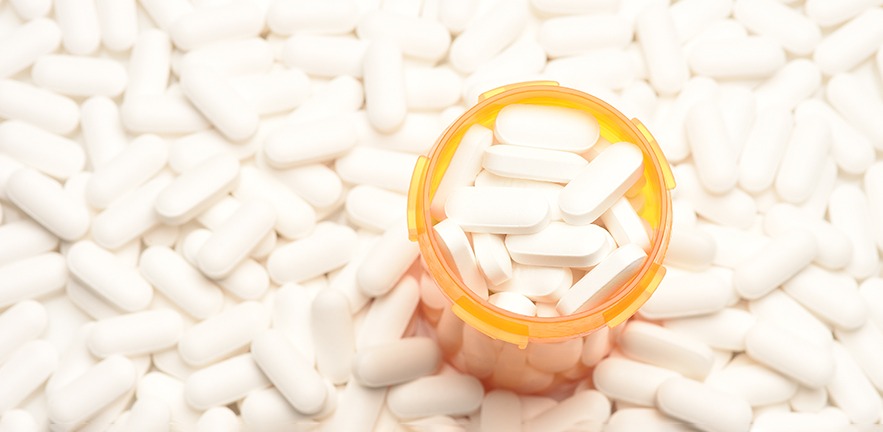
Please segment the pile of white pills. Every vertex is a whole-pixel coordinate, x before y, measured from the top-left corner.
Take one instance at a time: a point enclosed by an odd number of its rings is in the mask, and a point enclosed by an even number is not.
[[[548,317],[569,315],[599,304],[613,290],[632,277],[646,258],[651,243],[644,223],[625,195],[642,177],[644,156],[636,145],[625,142],[612,144],[601,138],[598,121],[590,114],[575,109],[551,106],[513,104],[502,108],[496,118],[493,131],[481,125],[473,125],[465,133],[435,193],[431,207],[433,214],[447,218],[433,226],[434,230],[445,246],[450,259],[466,286],[495,306],[521,315]]]
[[[531,432],[688,430],[721,431],[829,431],[880,423],[883,416],[883,285],[879,255],[883,247],[883,113],[883,10],[876,0],[0,0],[0,431],[434,431]],[[590,373],[575,389],[539,395],[487,389],[451,355],[442,331],[454,327],[465,348],[487,337],[458,320],[420,264],[418,246],[407,237],[406,194],[417,155],[425,154],[447,126],[491,88],[528,80],[553,80],[594,95],[647,124],[671,163],[677,184],[666,278],[635,318],[622,325],[558,345],[530,344],[526,350],[500,343],[500,357],[548,367],[517,369],[534,377]],[[463,176],[433,208],[453,222],[435,228],[474,233],[456,246],[478,262],[458,266],[462,275],[491,290],[507,275],[501,245],[512,265],[511,282],[533,280],[564,300],[597,256],[608,256],[585,275],[595,273],[619,250],[645,251],[641,229],[624,230],[632,171],[632,145],[599,141],[590,118],[563,129],[541,127],[573,122],[573,114],[514,106],[490,129],[471,131]],[[484,199],[521,206],[508,239],[476,227],[501,220],[459,220],[453,207]],[[598,255],[546,238],[574,230],[619,247]],[[530,301],[538,315],[578,311],[603,283],[578,291],[574,302]],[[592,166],[605,167],[603,189],[578,187]],[[441,319],[431,326],[416,312],[420,306]],[[599,217],[607,231],[591,228]]]

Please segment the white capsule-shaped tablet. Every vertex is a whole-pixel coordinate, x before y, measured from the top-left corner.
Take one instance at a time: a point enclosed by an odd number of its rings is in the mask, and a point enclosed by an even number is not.
[[[336,409],[326,424],[330,430],[357,430],[368,424],[372,425],[376,424],[383,411],[387,388],[369,388],[362,385],[356,380],[350,380],[340,394]]]
[[[869,8],[824,38],[815,50],[813,59],[819,66],[823,72],[830,75],[850,70],[872,55],[883,41],[883,29],[878,25],[883,19],[883,9],[877,8]]]
[[[204,46],[214,42],[231,39],[239,39],[256,36],[263,30],[264,14],[259,6],[249,3],[235,2],[228,4],[219,4],[199,8],[182,16],[172,24],[168,30],[171,37],[177,47],[186,51]]]
[[[349,190],[346,195],[345,208],[348,220],[357,226],[371,230],[384,231],[398,221],[406,211],[407,199],[404,195],[368,185],[359,185]]]
[[[747,402],[752,406],[760,406],[771,405],[786,402],[794,396],[798,388],[797,383],[749,359],[743,355],[739,355],[721,370],[715,371],[706,379],[705,383],[712,388],[737,397]]]
[[[119,108],[115,102],[108,97],[97,96],[87,99],[81,106],[81,129],[84,147],[93,171],[102,167],[126,148],[129,141],[122,123]]]
[[[29,340],[36,339],[46,329],[48,320],[46,308],[36,301],[24,300],[10,307],[0,314],[0,363],[4,362],[9,355]]]
[[[634,321],[629,323],[619,338],[620,347],[625,355],[631,358],[678,372],[686,376],[697,379],[704,379],[711,370],[713,358],[712,351],[708,346],[690,338],[659,326],[645,322]]]
[[[539,190],[492,187],[458,187],[452,191],[445,203],[445,212],[450,220],[460,226],[464,231],[505,234],[527,234],[539,231],[548,224],[550,217],[549,203]]]
[[[475,256],[468,239],[462,228],[457,223],[454,219],[450,218],[436,224],[433,228],[434,231],[443,245],[451,262],[458,273],[462,282],[466,286],[482,299],[486,299],[488,295],[488,290],[486,282],[479,271]]]
[[[722,111],[720,105],[711,99],[706,99],[695,104],[688,112],[686,119],[686,132],[691,151],[699,178],[705,188],[712,193],[719,194],[726,193],[734,187],[738,179],[737,166],[737,161],[733,146],[727,134]]]
[[[512,259],[520,264],[541,266],[580,267],[590,267],[596,265],[614,249],[615,245],[609,232],[594,224],[578,226],[569,225],[561,222],[552,222],[538,233],[517,235],[511,234],[506,236],[505,245]]]
[[[0,308],[33,298],[37,298],[61,289],[65,284],[68,278],[64,271],[64,257],[55,251],[33,256],[11,262],[0,267]]]
[[[786,50],[797,55],[805,55],[811,53],[821,39],[821,31],[816,23],[792,8],[779,2],[770,0],[743,0],[735,3],[733,10],[734,17],[751,31],[772,38],[781,44]]]
[[[672,268],[668,268],[665,276],[651,297],[640,310],[641,315],[651,320],[657,320],[702,315],[720,311],[728,305],[734,294],[733,288],[718,276],[708,271],[700,273],[686,272]]]
[[[258,113],[262,115],[287,112],[300,105],[309,95],[309,77],[299,69],[281,69],[262,74],[257,74],[239,77],[231,81],[231,86],[251,104]]]
[[[487,300],[492,305],[504,310],[520,315],[532,317],[537,315],[537,307],[531,299],[521,294],[510,291],[502,291],[490,295]]]
[[[629,280],[637,273],[647,255],[638,245],[630,244],[616,249],[578,281],[565,293],[557,303],[556,308],[561,315],[568,315],[588,309],[604,301],[609,293]]]
[[[34,64],[31,71],[31,76],[34,83],[50,90],[60,93],[73,96],[94,96],[98,95],[112,97],[119,95],[125,89],[127,82],[126,68],[114,60],[89,57],[64,55],[47,55],[38,59]]]
[[[790,296],[779,290],[775,290],[763,298],[751,301],[748,306],[751,313],[760,320],[775,326],[821,348],[828,348],[833,340],[830,328],[818,318]]]
[[[300,412],[309,415],[319,412],[326,403],[327,397],[332,396],[326,393],[326,386],[323,380],[308,361],[302,356],[285,336],[279,330],[268,330],[256,337],[253,341],[251,346],[252,356],[254,360],[272,383],[285,397],[288,402]]]
[[[312,234],[276,249],[270,256],[267,262],[267,268],[272,279],[278,283],[292,282],[299,282],[319,276],[342,266],[351,259],[357,239],[356,233],[350,227],[329,222],[322,222],[317,225]]]
[[[821,72],[816,64],[806,59],[797,59],[789,62],[771,78],[759,86],[756,90],[759,104],[770,106],[777,105],[787,109],[793,108],[807,99],[818,90],[821,84]]]
[[[71,273],[105,299],[124,310],[132,312],[146,308],[149,304],[153,297],[153,290],[150,284],[139,275],[136,269],[132,268],[119,257],[89,241],[80,241],[70,247],[67,254],[68,267]]]
[[[783,288],[786,293],[823,320],[837,328],[848,330],[853,330],[863,325],[868,317],[867,307],[859,294],[856,280],[849,275],[832,273],[814,266],[810,266],[783,283]]]
[[[820,432],[850,428],[850,419],[842,410],[832,407],[825,407],[819,410],[811,412],[797,412],[770,410],[758,413],[753,422],[753,427],[767,431],[776,432],[786,432],[796,430],[812,432]]]
[[[267,430],[293,424],[311,424],[310,418],[305,416],[294,409],[291,404],[273,387],[254,391],[250,393],[238,404],[242,421],[247,428],[253,428]]]
[[[596,143],[600,134],[598,122],[593,116],[585,112],[570,108],[524,104],[514,104],[506,106],[498,113],[495,123],[494,133],[495,137],[500,143],[505,144],[571,152],[576,153],[583,153]]]
[[[54,346],[47,341],[37,340],[26,343],[13,353],[0,367],[0,378],[4,384],[0,392],[0,409],[7,412],[17,405],[44,382],[56,369],[58,362],[58,354]]]
[[[353,365],[353,377],[365,386],[372,387],[382,387],[398,384],[416,379],[430,374],[438,368],[441,360],[441,353],[437,345],[431,339],[420,337],[403,339],[361,350],[356,355]]]
[[[501,176],[534,180],[566,183],[573,179],[588,163],[585,159],[576,154],[568,152],[542,149],[513,145],[495,145],[489,147],[485,152],[482,162],[482,167],[489,172]]]
[[[61,33],[57,25],[49,19],[32,17],[36,18],[25,23],[6,35],[0,42],[0,78],[5,78],[14,75],[30,66],[36,59],[55,50],[61,42]],[[42,1],[26,1],[22,3],[36,5],[42,3]],[[46,11],[51,7],[51,2],[45,1]],[[13,8],[19,6],[13,4]]]
[[[777,194],[787,201],[794,203],[800,203],[809,198],[818,182],[818,173],[824,165],[831,143],[831,130],[826,120],[814,115],[803,118],[798,117],[776,177],[775,186]]]
[[[318,208],[328,208],[338,204],[343,194],[343,186],[342,181],[332,168],[324,164],[311,164],[303,166],[274,172],[275,176],[313,207]]]
[[[750,36],[742,38],[706,38],[697,43],[692,49],[688,60],[690,67],[695,73],[716,78],[738,78],[742,79],[760,78],[772,75],[785,64],[785,54],[781,46],[771,38],[760,36]]]
[[[620,357],[609,357],[598,363],[593,372],[593,381],[597,389],[612,399],[645,406],[653,406],[655,402],[655,396],[659,386],[669,378],[677,376],[677,372],[666,369]]]
[[[449,165],[437,188],[430,207],[433,216],[440,219],[445,216],[444,209],[445,203],[452,190],[459,186],[470,186],[480,171],[485,152],[493,142],[493,134],[489,129],[479,125],[472,125],[464,134],[456,151],[452,157]]]
[[[648,232],[643,220],[637,213],[627,198],[622,198],[607,210],[607,211],[601,215],[601,220],[607,230],[616,242],[617,245],[623,245],[633,243],[648,251],[651,245]]]
[[[0,150],[19,161],[36,169],[52,177],[63,180],[68,178],[81,171],[85,164],[85,154],[81,146],[73,140],[51,133],[20,120],[9,120],[0,125]]]
[[[520,416],[513,416],[512,413],[517,412],[522,412],[522,400],[518,395],[510,391],[504,390],[494,390],[486,394],[482,403],[480,411],[480,430],[485,431],[503,430],[512,431],[520,431],[522,425]]]
[[[814,237],[809,231],[793,230],[775,238],[759,252],[735,268],[733,278],[734,286],[741,296],[747,299],[755,299],[765,295],[806,267],[815,257],[818,246]]]
[[[356,276],[359,289],[365,294],[372,297],[380,296],[389,291],[407,270],[420,253],[417,245],[409,240],[406,223],[401,219],[389,227],[375,244],[360,265]]]
[[[412,154],[364,146],[356,146],[347,154],[335,161],[335,170],[344,182],[355,184],[368,184],[402,193],[407,193],[417,156]]]
[[[115,355],[109,357],[89,368],[84,373],[61,387],[50,393],[48,400],[48,416],[53,422],[73,426],[89,419],[103,408],[134,387],[136,383],[136,372],[134,364],[126,357]]]
[[[200,417],[196,427],[196,432],[207,432],[211,431],[226,432],[239,432],[242,427],[239,417],[230,408],[224,407],[214,407],[205,411]]]
[[[496,285],[491,288],[495,291],[508,291],[517,293],[525,296],[536,302],[556,302],[573,284],[573,275],[569,268],[559,267],[551,267],[529,266],[514,264],[511,278],[501,284]]]
[[[22,120],[53,133],[62,134],[67,134],[75,130],[80,120],[80,109],[74,101],[67,97],[26,83],[10,80],[0,80],[0,93],[4,94],[0,102],[0,117],[8,119]]]
[[[831,380],[827,385],[828,394],[832,402],[846,413],[852,423],[857,424],[871,424],[879,420],[883,403],[879,394],[853,358],[842,345],[836,342],[833,346],[834,364],[834,374]]]
[[[249,354],[243,354],[220,362],[199,370],[190,375],[184,383],[184,398],[191,407],[201,410],[215,406],[227,405],[245,397],[249,392],[269,386],[270,382]]]
[[[554,18],[544,21],[540,27],[537,39],[551,58],[578,54],[588,51],[603,48],[624,48],[631,42],[633,34],[631,26],[624,17],[616,15],[601,14],[597,15],[585,15]]]
[[[350,378],[354,348],[354,332],[352,318],[346,296],[337,291],[330,289],[324,289],[317,294],[311,305],[311,331],[315,345],[316,361],[316,367],[320,374],[335,384],[345,383]]]
[[[128,82],[125,93],[125,100],[136,96],[155,95],[161,95],[168,85],[169,74],[171,61],[171,42],[167,33],[158,29],[149,29],[140,32],[132,48],[129,59]]]
[[[284,126],[269,136],[264,146],[264,153],[269,164],[276,168],[285,168],[319,162],[326,162],[334,159],[350,150],[357,142],[358,138],[352,116],[336,116],[327,119],[309,123],[289,126]]]
[[[679,195],[690,200],[694,206],[697,214],[717,224],[742,228],[746,228],[754,222],[757,211],[757,205],[752,196],[737,188],[721,195],[711,194],[700,185],[696,169],[690,164],[679,164],[675,170],[678,184]]]
[[[771,324],[760,321],[749,331],[746,337],[746,353],[753,359],[789,377],[810,388],[817,388],[826,385],[832,378],[834,371],[834,363],[830,347],[823,348],[794,335]]]
[[[713,348],[731,351],[745,351],[745,338],[748,331],[755,323],[756,318],[745,310],[731,308],[727,308],[716,313],[685,318],[673,319],[665,321],[664,326],[679,333],[687,335],[708,345]]]
[[[39,429],[39,425],[32,415],[27,411],[23,409],[9,409],[0,418],[0,431],[7,432],[37,432]]]
[[[63,46],[67,52],[77,55],[84,55],[92,53],[100,47],[100,30],[95,0],[54,0],[54,7],[55,19],[61,30]]]
[[[795,113],[798,117],[819,115],[826,119],[831,129],[832,138],[830,154],[839,168],[848,174],[861,174],[868,170],[873,162],[874,147],[870,139],[842,117],[828,104],[818,99],[809,99],[797,105]]]
[[[603,394],[594,390],[582,390],[563,400],[558,404],[539,414],[524,423],[523,428],[525,432],[553,431],[562,432],[573,428],[582,429],[584,424],[588,426],[607,423],[611,410],[611,403]]]
[[[233,191],[233,195],[242,200],[260,199],[271,204],[277,213],[276,224],[276,230],[281,236],[291,239],[301,238],[310,233],[315,226],[316,220],[315,210],[302,198],[283,183],[257,168],[246,166],[241,170],[238,187]]]
[[[742,149],[738,165],[739,175],[739,185],[747,191],[752,192],[760,192],[770,187],[773,183],[780,163],[785,154],[793,122],[792,116],[788,109],[775,106],[761,109]]]
[[[689,78],[689,71],[686,60],[681,48],[677,33],[669,8],[663,5],[659,5],[646,8],[637,17],[635,23],[635,35],[640,44],[648,71],[650,82],[657,91],[664,94],[672,94],[677,92],[682,88]]]
[[[481,272],[491,285],[499,285],[507,281],[512,277],[513,269],[512,262],[502,236],[493,234],[479,233],[474,233],[472,236],[473,249],[478,266]]]
[[[343,75],[359,78],[362,76],[362,64],[365,52],[368,44],[364,41],[350,36],[330,36],[306,34],[296,34],[285,41],[280,56],[282,61],[286,66],[299,69],[310,75],[330,78]],[[289,2],[276,2],[276,4],[292,4]]]
[[[417,282],[413,277],[404,276],[389,293],[375,299],[360,326],[356,338],[356,349],[360,350],[398,340],[404,335],[412,320],[420,299],[420,289]]]
[[[879,389],[883,386],[883,369],[877,360],[883,350],[883,333],[876,324],[872,322],[868,322],[859,329],[851,331],[835,330],[836,336],[838,340],[864,372],[864,373],[873,385]]]
[[[157,136],[149,135],[144,135],[138,137],[119,154],[102,166],[98,167],[90,178],[86,190],[86,200],[94,207],[101,209],[108,207],[112,202],[130,190],[135,188],[151,178],[165,166],[168,156],[168,147],[165,141]]]
[[[74,241],[82,237],[88,229],[90,224],[90,213],[83,203],[78,202],[71,196],[65,193],[61,186],[54,180],[32,169],[22,168],[13,173],[7,180],[5,188],[8,199],[45,228],[62,239],[69,241]]]
[[[210,123],[187,99],[179,95],[160,95],[142,96],[128,98],[120,107],[121,118],[126,129],[132,132],[137,133],[179,134],[201,131],[210,128]]]
[[[234,268],[246,258],[273,229],[276,221],[276,213],[270,205],[262,201],[247,201],[221,225],[215,229],[212,235],[203,245],[198,253],[197,260],[200,270],[209,277],[216,279],[223,278],[231,274]]]
[[[269,326],[270,320],[269,313],[261,303],[250,301],[241,303],[187,329],[181,337],[177,346],[182,358],[189,364],[195,366],[201,366],[209,364],[225,357],[251,342],[254,337]]]
[[[105,357],[115,354],[134,356],[160,351],[175,345],[182,331],[183,323],[181,316],[176,312],[170,309],[153,310],[118,316],[100,320],[93,327],[87,339],[87,344],[91,352],[100,357]]]
[[[750,426],[752,417],[752,410],[750,405],[742,399],[714,389],[707,385],[690,379],[679,377],[669,379],[660,386],[657,396],[657,403],[662,411],[674,417],[708,430],[721,431],[738,431],[745,430]]]
[[[559,200],[559,205],[565,221],[572,224],[585,225],[593,222],[623,196],[623,195],[642,174],[643,158],[641,151],[632,144],[623,142],[614,144],[603,151],[570,182],[562,190]]]
[[[365,40],[374,40],[388,38],[400,46],[404,54],[422,60],[430,62],[436,62],[446,55],[451,39],[449,32],[437,21],[423,17],[416,17],[393,13],[382,9],[369,12],[362,17],[356,29],[356,33],[359,38]]]
[[[239,177],[239,162],[235,157],[225,154],[221,154],[205,161],[176,178],[157,196],[155,206],[157,213],[166,223],[177,225],[187,222],[235,187]]]
[[[136,1],[132,0],[117,1],[111,0],[96,0],[96,6],[103,45],[111,51],[122,51],[130,49],[138,36],[137,9]]]
[[[834,76],[830,79],[826,88],[826,96],[829,103],[853,126],[868,137],[877,149],[883,148],[883,127],[876,120],[883,112],[883,99],[871,92],[866,92],[866,84],[857,76],[845,72]]]
[[[235,88],[231,87],[226,79],[207,66],[194,62],[185,62],[179,74],[181,89],[194,106],[222,133],[232,141],[241,141],[249,138],[256,133],[260,120],[258,113],[254,105],[250,103]]]
[[[290,2],[284,1],[273,1],[267,13],[267,24],[272,32],[281,35],[287,35],[295,33],[306,34],[343,34],[348,33],[354,29],[359,18],[359,9],[356,2],[346,0],[318,3],[299,1]]]
[[[364,55],[363,67],[366,114],[373,127],[382,132],[389,133],[401,126],[407,112],[407,105],[405,93],[403,60],[400,46],[388,39],[379,39],[371,42]]]
[[[840,185],[831,193],[828,205],[828,214],[830,222],[849,238],[853,248],[852,257],[846,267],[846,271],[855,277],[862,279],[866,278],[876,273],[879,267],[879,253],[872,236],[874,223],[867,198],[858,187],[851,185]]]
[[[480,66],[512,43],[522,31],[528,20],[528,7],[523,1],[516,4],[496,4],[490,9],[483,12],[470,21],[466,28],[453,42],[450,48],[449,59],[452,66],[461,72],[468,73],[474,72]]]
[[[436,415],[461,415],[471,412],[480,406],[484,393],[480,383],[475,377],[457,374],[445,374],[419,378],[411,382],[394,387],[389,392],[387,402],[390,410],[399,418],[415,418]]]
[[[436,67],[406,66],[404,72],[405,91],[407,104],[410,111],[431,111],[442,110],[455,105],[461,98],[461,90],[463,86],[463,78],[451,68],[446,66]]]
[[[143,185],[121,197],[96,216],[92,229],[92,237],[95,242],[105,248],[116,249],[140,236],[161,222],[154,209],[155,199],[172,180],[172,176],[168,174],[161,174]]]

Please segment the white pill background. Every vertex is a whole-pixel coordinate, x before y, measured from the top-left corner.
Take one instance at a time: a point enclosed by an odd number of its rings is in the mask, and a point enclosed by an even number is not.
[[[883,422],[883,281],[880,256],[883,246],[883,147],[883,3],[872,0],[0,0],[0,432],[63,431],[600,431],[831,431]],[[494,342],[460,321],[419,262],[418,246],[407,240],[406,197],[415,160],[484,92],[511,82],[551,79],[599,97],[649,127],[671,164],[676,181],[668,273],[645,307],[626,324],[562,343],[519,348]],[[570,111],[510,105],[495,128],[475,127],[467,133],[431,208],[438,235],[450,239],[454,265],[476,293],[516,313],[549,317],[578,310],[643,260],[650,239],[626,192],[635,179],[634,147],[599,139],[599,127]],[[557,378],[584,377],[577,385],[544,392]],[[497,358],[495,369],[465,352]],[[482,381],[516,390],[485,390]]]

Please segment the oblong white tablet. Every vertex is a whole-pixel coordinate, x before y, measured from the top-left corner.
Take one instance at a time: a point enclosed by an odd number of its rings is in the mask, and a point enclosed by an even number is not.
[[[249,344],[255,336],[268,327],[270,323],[270,314],[260,302],[248,301],[236,305],[186,330],[178,342],[178,349],[183,359],[189,364],[195,366],[202,366],[224,358],[238,349]]]
[[[48,323],[48,315],[46,309],[42,304],[32,300],[25,300],[13,305],[0,314],[0,362],[4,362],[8,355],[25,343],[40,336],[46,328]]]
[[[238,2],[227,4],[217,4],[199,8],[183,14],[176,20],[167,29],[177,47],[186,51],[227,39],[241,39],[258,35],[264,27],[264,11],[255,4]]]
[[[623,142],[613,144],[603,151],[590,163],[569,183],[564,187],[559,198],[559,204],[564,220],[571,224],[582,225],[592,223],[621,198],[624,194],[641,175],[643,166],[643,156],[640,150],[633,144]]]
[[[510,291],[502,291],[491,295],[487,299],[489,303],[501,309],[521,315],[532,317],[537,315],[537,307],[531,299],[521,294]]]
[[[569,268],[561,267],[551,267],[529,266],[514,264],[511,278],[501,284],[491,287],[495,291],[509,291],[521,294],[537,302],[557,302],[561,297],[573,284],[573,274]]]
[[[588,267],[596,265],[610,253],[615,247],[612,237],[605,229],[593,224],[579,226],[569,225],[562,222],[553,222],[537,233],[520,235],[512,234],[506,236],[505,245],[512,259],[520,264],[540,266],[571,267]]]
[[[627,198],[622,198],[607,210],[607,211],[601,215],[601,220],[607,230],[619,246],[631,243],[636,244],[646,251],[649,251],[651,245],[648,232],[643,219],[639,216]]]
[[[755,360],[789,377],[810,388],[818,388],[827,384],[834,375],[834,361],[830,346],[822,347],[816,345],[768,323],[760,321],[746,335],[746,353]]]
[[[456,151],[452,157],[449,165],[436,190],[430,207],[433,217],[441,219],[445,216],[444,209],[445,203],[452,190],[459,186],[471,186],[480,172],[485,152],[493,142],[493,133],[487,128],[480,125],[472,125],[464,134]]]
[[[445,374],[419,378],[410,382],[396,387],[390,390],[387,401],[389,409],[399,418],[415,418],[436,415],[462,415],[473,411],[481,405],[484,393],[481,383],[475,377],[457,374]]]
[[[4,93],[4,97],[0,102],[0,117],[21,120],[50,132],[61,134],[67,134],[75,129],[80,119],[80,114],[76,103],[69,98],[39,87],[21,82],[3,78],[0,82],[0,92]]]
[[[94,96],[98,95],[112,97],[116,96],[122,93],[126,86],[128,78],[125,67],[116,61],[104,58],[64,55],[45,55],[38,59],[34,64],[31,71],[31,76],[34,83],[52,91],[73,96]]]
[[[472,238],[473,250],[480,270],[490,283],[494,285],[500,285],[512,277],[513,268],[511,259],[509,253],[506,248],[503,237],[499,235],[482,233],[473,233]]]
[[[68,267],[73,275],[111,303],[126,311],[133,312],[146,308],[149,304],[153,297],[153,289],[149,283],[143,279],[136,269],[132,267],[119,257],[89,241],[85,240],[75,243],[68,249],[67,258]]]
[[[351,116],[341,115],[314,122],[283,127],[268,137],[263,149],[269,164],[277,168],[285,168],[312,163],[329,161],[345,153],[355,145],[358,139],[354,122]]]
[[[751,423],[753,413],[750,405],[745,401],[735,396],[716,390],[705,384],[690,379],[679,377],[669,379],[660,386],[657,396],[657,403],[661,411],[674,417],[708,430],[732,432],[747,430]]]
[[[168,158],[168,146],[165,140],[155,135],[142,135],[135,139],[111,160],[95,169],[87,184],[86,198],[91,206],[101,209],[106,208],[112,202],[130,190],[139,186],[151,178],[165,166]]]
[[[592,115],[576,109],[560,107],[523,104],[514,104],[503,107],[499,112],[495,121],[494,134],[499,143],[579,153],[585,152],[595,144],[600,136],[600,130],[598,122]]]
[[[688,60],[690,67],[695,73],[716,78],[762,78],[772,75],[784,65],[786,60],[784,51],[780,45],[771,38],[760,36],[750,36],[738,38],[706,38],[697,43],[692,49]]]
[[[66,179],[83,170],[85,163],[85,153],[80,144],[73,140],[46,131],[31,124],[18,120],[9,120],[0,125],[0,150],[19,161],[57,179]]]
[[[183,326],[183,320],[178,313],[170,309],[157,309],[137,313],[121,315],[97,321],[90,332],[86,342],[91,352],[100,357],[105,357],[115,354],[130,356],[136,356],[159,351],[172,347],[176,344],[181,334]]]
[[[130,242],[143,234],[161,222],[154,208],[156,198],[172,180],[172,176],[167,173],[162,173],[143,185],[121,197],[96,216],[92,228],[92,236],[94,241],[101,246],[110,249],[116,249]]]
[[[398,221],[407,210],[407,199],[405,195],[368,185],[359,185],[349,190],[346,195],[345,208],[348,220],[359,227],[379,231],[384,231]]]
[[[615,400],[646,406],[655,406],[655,398],[659,386],[669,378],[677,376],[677,372],[664,368],[619,357],[608,357],[596,365],[593,374],[593,381],[597,389]]]
[[[832,140],[831,129],[826,119],[816,114],[802,116],[798,116],[775,180],[775,187],[777,194],[786,201],[797,204],[806,201],[812,194],[819,181],[818,173],[822,170],[828,155]]]
[[[809,231],[801,230],[793,230],[775,238],[760,251],[734,269],[733,282],[735,288],[741,296],[747,299],[756,299],[765,295],[809,265],[816,256],[817,244],[815,238]]]
[[[244,201],[255,199],[262,200],[272,205],[276,212],[276,230],[280,235],[289,239],[295,239],[304,237],[312,231],[316,223],[316,213],[314,208],[290,188],[280,181],[263,171],[251,166],[244,166],[241,171],[238,185],[233,192],[234,196]]]
[[[157,214],[168,224],[179,225],[186,222],[195,217],[217,200],[234,188],[239,177],[239,160],[228,154],[220,154],[205,161],[174,179],[156,198],[155,206]]]
[[[681,90],[689,78],[690,74],[688,67],[668,5],[655,5],[645,9],[636,17],[635,26],[635,35],[640,44],[647,67],[650,82],[657,91],[666,94],[674,94]]]
[[[468,239],[463,231],[455,221],[450,218],[436,224],[433,229],[443,244],[454,267],[459,274],[462,281],[468,288],[484,299],[488,297],[488,290],[486,282],[479,272],[475,256]]]
[[[832,273],[815,266],[809,266],[782,284],[786,293],[823,320],[837,328],[845,330],[853,330],[862,326],[868,320],[868,309],[859,293],[857,283],[854,278],[848,275],[837,273]]]
[[[686,132],[699,179],[704,187],[712,193],[721,194],[729,191],[735,186],[738,179],[737,164],[733,145],[730,141],[725,124],[721,107],[711,99],[706,99],[696,103],[688,112],[685,125]]]
[[[331,222],[322,222],[317,225],[311,235],[278,248],[272,252],[267,262],[268,271],[272,279],[278,283],[293,282],[299,282],[316,277],[345,265],[352,257],[357,240],[357,235],[352,229],[345,225],[336,224]]]
[[[356,276],[358,287],[362,293],[372,297],[380,296],[388,292],[405,273],[419,255],[419,248],[417,244],[409,240],[407,226],[404,220],[400,219],[388,228],[367,254],[359,266]]]
[[[705,383],[713,388],[738,397],[753,406],[764,406],[787,402],[792,399],[799,387],[796,382],[749,359],[744,354],[740,354],[722,369],[714,372],[706,379]]]
[[[631,321],[626,327],[619,339],[620,347],[628,357],[678,372],[685,376],[697,379],[704,379],[710,371],[713,363],[713,351],[707,346],[689,337],[650,323],[638,321]]]
[[[65,270],[64,257],[56,252],[49,252],[18,260],[0,267],[0,307],[5,307],[32,298],[37,298],[63,288],[68,278]]]
[[[441,353],[437,344],[430,339],[422,337],[413,337],[399,340],[361,350],[356,355],[353,365],[353,377],[365,386],[372,387],[383,387],[403,383],[432,373],[437,369],[441,361]],[[407,357],[401,354],[408,353]]]
[[[267,14],[267,23],[272,32],[281,35],[288,35],[293,33],[304,34],[345,34],[353,30],[359,19],[359,9],[356,3],[351,1],[335,1],[321,4],[301,2],[273,2]]]
[[[120,109],[121,118],[126,129],[135,133],[178,134],[195,132],[208,129],[212,124],[182,95],[172,94],[168,95],[141,95],[129,98],[121,104]]]
[[[259,335],[252,341],[251,348],[252,356],[254,360],[269,379],[291,405],[300,412],[309,415],[315,414],[322,410],[327,398],[335,395],[328,395],[324,381],[308,361],[302,356],[285,336],[278,330],[267,330]]]
[[[548,224],[550,217],[549,202],[539,190],[492,187],[459,187],[452,191],[445,204],[445,212],[450,220],[460,226],[464,231],[503,234],[527,234],[537,232]]]
[[[589,308],[602,301],[611,291],[627,281],[637,273],[647,255],[638,245],[630,244],[616,249],[578,281],[565,293],[557,303],[556,308],[561,315],[569,315]]]
[[[243,96],[230,86],[225,77],[221,76],[209,67],[195,62],[186,62],[180,72],[180,85],[183,92],[198,110],[221,132],[232,141],[243,141],[254,135],[257,131],[260,120],[258,113],[253,104],[248,103]]]
[[[245,202],[213,232],[200,249],[197,256],[198,266],[203,273],[212,278],[217,279],[226,277],[248,256],[273,229],[276,222],[276,213],[272,207],[264,201],[255,200]]]
[[[668,268],[665,276],[654,293],[640,310],[641,315],[652,320],[657,320],[702,315],[720,311],[729,304],[734,295],[733,287],[715,274],[709,271],[700,273],[688,272],[674,268]]]
[[[356,29],[356,33],[359,38],[365,40],[374,40],[388,38],[400,46],[404,54],[433,63],[444,57],[450,44],[451,36],[445,27],[435,20],[420,16],[409,16],[404,14],[392,13],[382,9],[369,12],[362,17]]]
[[[346,182],[356,184],[368,184],[402,193],[407,193],[410,185],[411,176],[417,159],[417,155],[402,152],[364,146],[356,146],[349,153],[335,161],[334,167],[339,176]]]
[[[407,104],[405,92],[403,59],[401,50],[398,45],[388,39],[379,39],[371,42],[364,55],[363,66],[365,101],[365,107],[368,118],[374,128],[379,131],[389,133],[401,126],[407,113]]]
[[[43,340],[36,340],[25,343],[0,365],[0,380],[5,384],[0,390],[0,407],[5,413],[15,407],[42,384],[56,370],[58,363],[58,352],[52,344]],[[0,430],[4,430],[1,425]]]
[[[221,406],[229,404],[241,399],[251,392],[269,386],[270,382],[249,354],[243,354],[220,362],[199,370],[190,375],[184,383],[183,396],[188,405],[199,410],[203,410],[216,406]]]
[[[28,21],[14,29],[11,33],[6,34],[0,45],[0,78],[12,76],[31,65],[36,59],[55,50],[59,46],[61,39],[61,34],[57,25],[49,19],[23,16]],[[43,2],[13,2],[35,5]],[[46,1],[47,11],[51,6],[51,2]],[[13,8],[18,9],[19,4],[12,4]]]
[[[543,181],[566,183],[573,179],[588,163],[584,158],[574,153],[513,145],[493,145],[486,150],[482,161],[482,167],[489,172],[501,176]]]
[[[89,368],[84,373],[61,387],[50,393],[48,400],[48,417],[55,422],[68,425],[75,425],[88,419],[122,395],[133,388],[136,383],[136,372],[134,364],[126,357],[115,355],[109,357]]]
[[[335,384],[345,383],[350,378],[354,351],[354,328],[347,298],[339,291],[328,288],[320,291],[313,300],[310,311],[310,329],[315,343],[316,367],[320,374]]]

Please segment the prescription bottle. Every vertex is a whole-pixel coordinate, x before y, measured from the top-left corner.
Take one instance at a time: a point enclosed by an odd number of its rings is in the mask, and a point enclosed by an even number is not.
[[[515,83],[482,94],[477,104],[460,116],[445,130],[427,156],[421,156],[415,166],[408,197],[408,223],[410,240],[418,242],[424,267],[445,301],[421,301],[422,318],[434,327],[440,346],[447,360],[456,367],[481,379],[488,388],[504,388],[527,394],[551,393],[573,385],[589,375],[593,367],[608,351],[617,326],[632,316],[654,291],[666,271],[662,264],[668,244],[671,226],[671,190],[675,184],[669,165],[654,138],[637,119],[629,119],[604,101],[578,90],[559,86],[555,81]],[[645,261],[636,275],[611,292],[608,298],[595,307],[569,316],[545,318],[518,315],[496,307],[479,297],[461,281],[454,266],[446,260],[441,243],[431,227],[438,222],[430,214],[432,198],[465,132],[476,123],[492,129],[498,112],[509,104],[536,104],[579,109],[591,114],[598,120],[602,137],[611,142],[627,141],[636,144],[644,154],[644,169],[640,186],[628,196],[650,229],[651,248]]]

